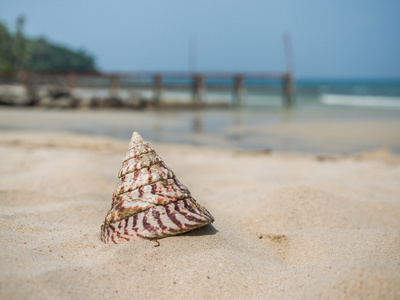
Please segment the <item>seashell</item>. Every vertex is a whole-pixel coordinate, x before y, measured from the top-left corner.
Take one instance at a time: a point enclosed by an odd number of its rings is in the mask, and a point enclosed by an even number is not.
[[[112,197],[112,206],[106,216],[104,224],[101,228],[101,238],[104,243],[112,243],[117,244],[122,242],[140,239],[157,239],[186,232],[214,222],[213,216],[192,197],[190,191],[176,178],[174,174],[150,146],[138,133],[134,131],[120,171],[118,175],[119,181]]]

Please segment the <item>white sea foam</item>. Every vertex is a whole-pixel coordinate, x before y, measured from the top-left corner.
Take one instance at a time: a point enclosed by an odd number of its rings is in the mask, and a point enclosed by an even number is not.
[[[370,107],[400,108],[400,97],[378,96],[370,96],[348,95],[341,95],[327,94],[323,94],[320,101],[326,105],[347,106]]]

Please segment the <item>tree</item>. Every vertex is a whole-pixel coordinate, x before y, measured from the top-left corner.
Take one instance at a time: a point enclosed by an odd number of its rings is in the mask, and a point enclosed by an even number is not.
[[[18,70],[22,70],[27,59],[27,51],[26,47],[27,41],[24,36],[23,31],[23,27],[25,22],[25,18],[24,16],[20,16],[17,20],[16,25],[16,32],[12,40],[12,45],[13,61],[14,69]]]
[[[8,30],[7,26],[3,23],[0,22],[0,72],[11,72],[13,68],[13,57],[11,49],[12,39],[11,35]]]
[[[95,70],[94,58],[82,51],[73,51],[65,47],[49,43],[46,39],[40,38],[35,40],[31,40],[29,44],[30,58],[29,62],[26,67],[30,70],[47,71],[45,70],[70,71],[91,71]]]
[[[36,71],[95,71],[96,69],[94,58],[82,50],[75,51],[65,46],[62,46],[49,42],[44,38],[31,39],[24,37],[23,28],[26,19],[22,16],[17,19],[15,34],[10,33],[6,25],[0,22],[0,72],[9,72],[25,70]]]

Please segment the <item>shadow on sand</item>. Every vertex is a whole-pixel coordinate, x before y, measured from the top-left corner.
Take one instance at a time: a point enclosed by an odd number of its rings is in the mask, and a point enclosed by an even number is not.
[[[181,235],[188,236],[197,236],[210,235],[214,235],[218,232],[220,232],[211,224],[210,224],[203,227],[187,232]]]

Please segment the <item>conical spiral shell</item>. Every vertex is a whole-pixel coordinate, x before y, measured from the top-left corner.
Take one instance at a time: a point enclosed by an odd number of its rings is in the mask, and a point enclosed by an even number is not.
[[[138,133],[134,132],[131,140],[119,174],[119,181],[112,197],[112,206],[106,216],[104,224],[101,228],[101,239],[106,243],[118,243],[142,238],[146,239],[161,238],[186,232],[213,222],[214,218],[206,209],[197,203],[188,190],[175,176],[175,175],[149,145]]]

